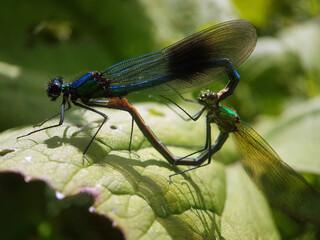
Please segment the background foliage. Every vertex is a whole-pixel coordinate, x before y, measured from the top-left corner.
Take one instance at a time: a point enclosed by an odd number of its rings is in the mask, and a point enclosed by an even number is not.
[[[45,118],[55,113],[59,108],[59,104],[48,101],[45,91],[47,80],[60,74],[70,81],[80,74],[95,70],[102,70],[117,62],[162,48],[209,25],[226,20],[242,18],[247,19],[256,26],[258,33],[258,44],[252,55],[239,69],[241,81],[234,96],[227,100],[227,105],[235,108],[244,121],[256,124],[258,129],[286,161],[297,153],[291,151],[297,149],[300,154],[311,155],[306,158],[308,165],[297,161],[293,166],[304,172],[319,175],[319,169],[309,164],[307,160],[318,158],[313,141],[303,140],[313,138],[313,131],[302,131],[310,125],[310,121],[306,121],[306,126],[298,128],[285,118],[288,114],[296,120],[308,113],[310,118],[319,111],[320,75],[320,4],[318,0],[279,1],[273,0],[223,1],[205,0],[201,1],[183,0],[148,1],[144,0],[100,1],[8,1],[0,0],[0,106],[0,131],[40,122]],[[99,239],[115,230],[106,230],[106,219],[88,214],[86,209],[90,206],[90,198],[85,196],[61,201],[56,200],[54,194],[42,184],[38,183],[25,184],[20,177],[2,173],[0,181],[0,193],[1,197],[0,216],[23,216],[21,222],[1,217],[0,226],[5,229],[13,223],[17,233],[27,229],[27,234],[21,238],[39,239],[44,238],[84,238],[88,234]],[[277,224],[283,238],[308,236],[308,228],[297,228],[295,224],[289,221],[289,226],[284,224],[283,216],[275,211]],[[283,138],[275,137],[277,123],[281,127],[288,125],[287,129],[281,128]],[[144,101],[144,97],[134,96],[133,102]],[[298,108],[288,113],[287,108],[298,105]],[[36,202],[31,196],[39,198]],[[310,180],[315,175],[308,175]],[[79,218],[83,221],[73,221]],[[38,202],[44,203],[39,207]],[[224,152],[228,156],[233,154]]]

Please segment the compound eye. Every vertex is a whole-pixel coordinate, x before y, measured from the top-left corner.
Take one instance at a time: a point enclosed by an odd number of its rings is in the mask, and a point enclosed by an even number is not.
[[[48,96],[51,97],[51,101],[53,101],[61,95],[62,89],[62,83],[63,83],[61,78],[58,78],[54,79],[50,82],[49,82],[47,90]]]
[[[56,81],[55,81],[52,86],[51,91],[51,92],[53,95],[57,95],[61,93],[61,87],[62,87],[60,82]]]

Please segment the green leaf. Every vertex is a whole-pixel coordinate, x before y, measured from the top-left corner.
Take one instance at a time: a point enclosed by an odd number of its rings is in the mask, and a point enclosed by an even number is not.
[[[242,202],[230,192],[229,187],[240,189],[245,193],[247,187],[253,188],[252,183],[244,184],[240,181],[233,181],[234,174],[225,174],[225,166],[215,161],[207,167],[201,168],[182,175],[174,176],[172,185],[168,183],[168,176],[187,167],[174,167],[165,161],[150,145],[142,135],[140,131],[134,131],[134,144],[135,154],[127,152],[130,128],[130,118],[116,116],[124,114],[117,111],[106,111],[110,118],[105,125],[89,150],[85,160],[82,159],[82,153],[101,120],[87,111],[77,111],[67,115],[67,120],[61,127],[48,130],[17,140],[16,137],[31,131],[30,127],[6,131],[1,135],[0,146],[2,154],[0,158],[0,171],[8,171],[17,172],[23,175],[26,181],[37,179],[44,181],[56,191],[57,197],[62,198],[86,192],[94,196],[94,202],[91,211],[108,217],[123,231],[127,239],[211,239],[215,237],[219,239],[234,239],[223,236],[236,236],[239,232],[243,232],[243,236],[252,236],[252,231],[262,239],[270,239],[270,236],[277,236],[277,231],[273,225],[269,210],[265,199],[261,198],[254,204],[246,204],[250,210],[250,219],[255,219],[255,224],[244,224],[243,219],[248,217],[247,210],[243,214],[233,216],[234,211],[241,211],[244,206]],[[204,125],[191,123],[179,123],[178,118],[170,109],[166,110],[162,105],[146,104],[138,107],[145,120],[156,133],[160,131],[159,137],[164,141],[175,136],[177,140],[172,142],[178,145],[188,141],[192,144],[198,144],[204,137],[201,130]],[[189,153],[191,149],[175,147],[171,150],[182,155]],[[267,215],[254,210],[251,206],[257,207]],[[226,180],[228,184],[228,191],[231,196],[226,195]],[[248,198],[249,202],[257,200],[252,193],[253,198]],[[45,125],[52,124],[57,119]],[[232,209],[228,210],[231,205]]]
[[[273,218],[270,213],[268,205],[260,191],[254,186],[246,173],[238,164],[237,166],[229,167],[227,171],[227,177],[228,181],[227,188],[227,199],[222,219],[222,233],[225,239],[259,239],[262,235],[264,239],[280,239],[279,234],[274,230],[275,228],[274,222],[269,220]]]
[[[320,99],[319,97],[303,103],[294,103],[284,111],[280,118],[269,121],[269,129],[264,136],[286,163],[292,167],[299,171],[320,175],[320,163],[318,159],[320,152],[319,145],[320,131],[320,127],[319,123],[320,119]],[[264,121],[266,125],[268,122]]]
[[[248,1],[232,1],[232,2],[240,12],[242,16],[242,18],[247,19],[248,19],[253,22],[254,22],[257,27],[264,26],[267,24],[273,9],[273,5],[274,5],[273,1],[268,0],[266,1],[258,0],[254,1],[250,0]],[[254,13],[259,12],[259,15]]]

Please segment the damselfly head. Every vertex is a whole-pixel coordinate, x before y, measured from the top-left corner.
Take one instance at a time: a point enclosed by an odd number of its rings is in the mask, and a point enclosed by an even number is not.
[[[60,77],[58,77],[52,80],[48,83],[47,92],[48,95],[51,99],[51,101],[54,101],[61,95],[63,83],[63,79]]]
[[[205,90],[207,91],[202,91],[197,99],[200,104],[205,105],[212,105],[216,103],[218,98],[218,97],[217,93],[213,92],[210,90]]]

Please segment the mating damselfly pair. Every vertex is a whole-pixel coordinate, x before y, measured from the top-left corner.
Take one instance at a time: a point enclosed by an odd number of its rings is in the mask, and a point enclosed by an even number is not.
[[[83,155],[84,157],[107,118],[104,112],[98,111],[96,107],[119,109],[129,112],[140,129],[153,146],[166,160],[175,165],[184,165],[195,166],[189,169],[170,175],[170,182],[173,175],[183,173],[210,163],[212,155],[220,149],[228,138],[231,132],[234,136],[239,150],[243,157],[242,163],[251,178],[264,193],[271,202],[300,219],[320,224],[319,216],[312,212],[307,214],[296,211],[297,205],[303,208],[311,208],[303,199],[320,200],[320,194],[297,173],[282,161],[270,146],[252,129],[240,120],[239,116],[226,108],[219,106],[220,102],[231,95],[239,82],[240,77],[236,69],[243,61],[249,57],[255,47],[257,38],[255,27],[250,22],[243,20],[237,20],[220,23],[192,35],[164,49],[118,63],[100,72],[89,72],[73,82],[65,83],[62,78],[58,77],[49,82],[47,92],[52,101],[62,97],[61,111],[57,114],[41,123],[60,115],[60,120],[58,124],[33,131],[18,138],[31,135],[37,132],[62,125],[64,120],[64,114],[73,104],[102,116],[103,121],[84,150]],[[124,97],[132,92],[142,92],[155,95],[165,96],[200,90],[224,77],[228,76],[229,80],[225,88],[215,93],[211,91],[201,92],[196,102],[204,107],[194,116],[189,116],[191,120],[197,120],[206,111],[206,143],[199,156],[193,159],[188,156],[175,157],[155,135],[147,125],[136,110]],[[220,132],[215,141],[211,143],[211,124],[216,124]],[[130,145],[132,140],[132,132],[131,130]]]

